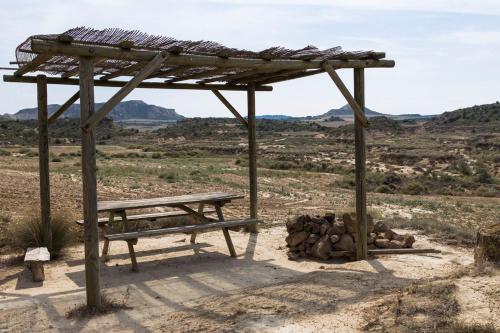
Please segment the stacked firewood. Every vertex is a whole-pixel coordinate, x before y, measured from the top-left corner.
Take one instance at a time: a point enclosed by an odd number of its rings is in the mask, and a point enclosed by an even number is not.
[[[312,217],[308,215],[302,215],[289,220],[286,224],[288,234],[286,241],[288,248],[288,255],[291,260],[295,260],[299,258],[311,257],[325,260],[334,257],[344,256],[349,258],[354,256],[356,252],[357,226],[355,215],[349,214],[344,214],[341,221],[337,221],[335,214],[331,213],[321,216]],[[374,222],[372,217],[368,215],[367,224],[367,237],[369,249],[388,249],[411,248],[415,240],[414,236],[408,235],[400,235],[388,228],[384,222],[380,221]]]

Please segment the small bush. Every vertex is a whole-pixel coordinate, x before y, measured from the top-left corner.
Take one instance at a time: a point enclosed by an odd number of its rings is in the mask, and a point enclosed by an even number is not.
[[[0,149],[0,156],[9,156],[12,154],[8,151],[3,149]]]
[[[168,182],[169,183],[173,183],[177,181],[178,175],[173,172],[167,172],[159,175],[159,178],[164,180]]]
[[[476,180],[481,183],[488,184],[489,184],[493,183],[493,179],[491,175],[489,173],[485,166],[481,165],[479,166],[478,167],[476,173]]]
[[[44,247],[43,234],[43,228],[40,216],[38,215],[30,215],[16,221],[15,221],[10,225],[8,230],[10,245],[24,250],[30,247]],[[76,231],[74,226],[75,217],[72,213],[65,211],[54,212],[51,218],[52,242],[52,249],[50,249],[51,257],[55,258],[55,257],[59,256],[63,248],[72,243],[76,238]]]
[[[389,186],[384,184],[379,186],[375,189],[375,192],[382,193],[394,193],[393,189]]]
[[[162,157],[161,153],[157,152],[154,153],[150,156],[154,159],[160,159]]]
[[[50,161],[55,162],[62,162],[62,159],[58,157],[55,157]]]

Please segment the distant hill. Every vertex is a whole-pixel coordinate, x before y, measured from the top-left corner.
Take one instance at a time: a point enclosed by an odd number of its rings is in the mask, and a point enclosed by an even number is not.
[[[132,100],[119,103],[107,116],[118,122],[124,122],[132,120],[142,120],[177,121],[185,118],[181,115],[177,114],[175,110],[154,105],[147,104],[140,100]],[[12,115],[3,115],[15,120],[26,120],[37,119],[37,108],[26,108],[28,109],[23,109]],[[61,117],[70,118],[80,118],[80,104],[73,104]],[[49,115],[56,111],[61,106],[57,104],[49,104],[48,109]],[[96,103],[95,105],[96,111],[105,103]]]
[[[500,102],[497,101],[496,103],[480,105],[459,109],[454,111],[446,112],[432,120],[431,124],[438,125],[472,125],[489,123],[500,122]]]
[[[298,118],[290,116],[284,115],[259,115],[261,116],[256,116],[256,119],[260,119],[277,120],[283,120],[281,121],[290,120],[294,120]]]
[[[338,109],[332,109],[325,113],[316,117],[320,118],[338,117],[343,118],[348,117],[352,117],[355,115],[354,114],[351,107],[347,104]],[[366,107],[365,108],[365,115],[368,117],[381,116],[385,115],[384,114],[374,111]]]
[[[436,116],[434,115],[407,114],[396,115],[380,113],[365,107],[365,114],[367,118],[375,117],[379,117],[381,116],[396,120],[421,119],[429,119]],[[347,118],[353,118],[354,114],[351,107],[347,104],[338,109],[332,109],[327,112],[323,114],[318,116],[312,117],[314,119],[324,119],[332,117]]]

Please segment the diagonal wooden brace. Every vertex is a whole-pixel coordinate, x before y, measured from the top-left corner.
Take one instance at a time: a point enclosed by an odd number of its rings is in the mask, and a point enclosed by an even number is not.
[[[325,62],[323,65],[323,69],[327,72],[351,107],[357,120],[364,126],[362,127],[368,127],[368,121],[364,114],[364,112],[351,94],[338,75],[333,67],[329,64]]]
[[[80,91],[78,91],[68,99],[64,104],[60,106],[60,108],[49,117],[48,121],[48,125],[50,125],[54,123],[64,112],[80,98]]]
[[[248,123],[241,115],[223,95],[217,90],[212,90],[212,91],[219,99],[240,122],[247,128],[248,128]]]
[[[167,52],[161,52],[154,57],[142,70],[138,73],[124,86],[114,95],[94,114],[88,120],[81,128],[85,131],[95,127],[99,121],[103,119],[106,115],[134,89],[145,79],[153,72],[159,68],[165,60],[167,56]]]

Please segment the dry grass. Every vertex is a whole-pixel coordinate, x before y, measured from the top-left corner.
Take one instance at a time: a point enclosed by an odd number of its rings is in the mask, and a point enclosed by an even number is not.
[[[461,310],[455,294],[457,289],[456,280],[464,276],[476,277],[481,276],[491,276],[495,270],[494,266],[487,266],[477,267],[472,265],[458,270],[445,279],[422,282],[417,282],[398,290],[373,307],[365,315],[366,324],[363,330],[371,332],[399,332],[403,333],[416,332],[471,333],[493,333],[497,331],[493,323],[463,322],[457,319]]]
[[[129,288],[128,287],[122,299],[120,300],[110,298],[108,295],[104,294],[101,295],[101,309],[95,309],[89,308],[86,304],[82,304],[76,305],[72,308],[66,312],[66,319],[81,319],[90,317],[98,315],[101,315],[125,309],[132,309],[132,307],[128,306],[127,302],[130,296]]]
[[[31,214],[17,220],[12,221],[7,230],[8,238],[7,237],[8,244],[14,248],[25,250],[29,247],[39,247],[44,246],[43,229],[40,216],[35,214]],[[60,255],[63,248],[73,243],[77,238],[78,231],[74,222],[76,218],[73,212],[66,210],[61,210],[53,213],[51,217],[52,244],[51,255],[54,258]]]

